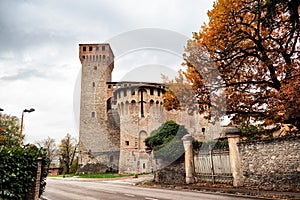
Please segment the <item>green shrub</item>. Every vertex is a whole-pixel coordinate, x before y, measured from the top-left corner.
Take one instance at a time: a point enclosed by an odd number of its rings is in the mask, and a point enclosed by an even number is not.
[[[46,153],[43,148],[38,149],[36,146],[28,145],[23,147],[18,146],[10,147],[0,146],[0,199],[7,200],[7,199],[14,200],[21,200],[26,199],[36,179],[37,165],[38,167],[37,161],[40,156],[42,159],[42,169],[40,191],[40,196],[46,187],[45,179],[47,175],[47,170],[46,168],[48,160],[47,161]]]
[[[177,124],[176,122],[171,120],[172,121],[167,121],[163,124],[157,129],[152,132],[150,137],[146,138],[145,141],[146,146],[154,150],[154,154],[157,159],[161,159],[165,161],[172,161],[175,159],[173,158],[178,158],[184,153],[184,149],[183,144],[181,140],[182,137],[188,133],[184,126]]]

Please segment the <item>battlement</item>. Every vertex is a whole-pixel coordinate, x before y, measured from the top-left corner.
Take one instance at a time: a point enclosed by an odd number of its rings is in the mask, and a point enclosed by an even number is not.
[[[82,64],[84,61],[91,62],[110,61],[113,61],[114,57],[114,55],[111,48],[109,44],[105,43],[101,44],[79,44],[79,57]]]

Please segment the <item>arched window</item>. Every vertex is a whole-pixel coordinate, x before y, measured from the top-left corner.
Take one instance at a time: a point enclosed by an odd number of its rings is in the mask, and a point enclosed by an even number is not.
[[[153,106],[154,104],[154,100],[151,99],[150,102],[150,106]]]
[[[139,134],[139,149],[143,149],[146,148],[145,142],[144,142],[147,137],[147,132],[145,131],[141,131]]]

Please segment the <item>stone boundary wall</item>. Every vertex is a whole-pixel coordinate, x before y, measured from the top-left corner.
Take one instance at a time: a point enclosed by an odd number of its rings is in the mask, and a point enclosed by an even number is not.
[[[283,191],[300,191],[300,142],[299,144],[300,137],[298,137],[279,139],[281,138],[270,140],[264,141],[246,142],[238,143],[238,146],[241,158],[241,166],[243,174],[243,185],[247,187],[247,186],[262,189],[276,190]]]
[[[154,175],[154,180],[156,183],[171,184],[185,184],[186,180],[185,166],[184,159],[181,158],[179,159],[168,166],[162,169],[156,171]]]

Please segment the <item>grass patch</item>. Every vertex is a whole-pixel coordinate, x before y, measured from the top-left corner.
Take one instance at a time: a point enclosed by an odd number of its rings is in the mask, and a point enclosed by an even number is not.
[[[127,177],[135,175],[133,174],[126,174],[110,173],[101,173],[97,174],[68,174],[55,176],[51,176],[51,177],[68,178],[74,177],[81,178],[112,178]]]

